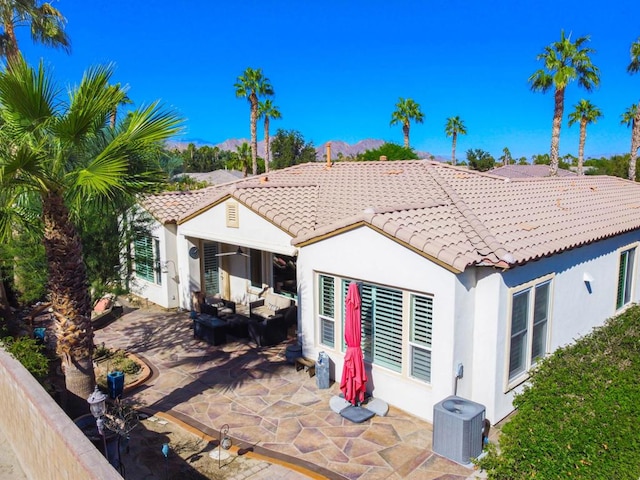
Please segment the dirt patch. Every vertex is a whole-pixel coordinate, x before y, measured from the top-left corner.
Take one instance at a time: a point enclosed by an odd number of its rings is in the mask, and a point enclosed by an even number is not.
[[[125,468],[126,478],[145,478],[211,479],[215,480],[249,478],[271,467],[270,463],[253,457],[249,454],[245,455],[238,455],[238,450],[234,447],[227,451],[220,450],[229,457],[221,460],[219,465],[218,459],[210,457],[212,452],[218,452],[218,440],[205,435],[199,436],[160,416],[151,416],[141,420],[138,426],[131,432],[127,447],[122,449],[121,460]],[[163,454],[162,449],[164,444],[169,444],[170,449],[166,458]]]

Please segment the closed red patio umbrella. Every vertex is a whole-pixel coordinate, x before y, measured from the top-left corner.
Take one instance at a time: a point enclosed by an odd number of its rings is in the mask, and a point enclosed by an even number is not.
[[[367,379],[361,347],[361,302],[358,287],[356,283],[350,283],[345,303],[345,340],[347,347],[344,363],[340,387],[345,399],[354,405],[358,404],[364,400]]]

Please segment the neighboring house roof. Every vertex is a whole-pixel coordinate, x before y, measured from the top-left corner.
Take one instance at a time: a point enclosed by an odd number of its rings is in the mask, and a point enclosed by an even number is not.
[[[550,177],[550,167],[547,165],[540,165],[536,164],[534,165],[507,165],[495,168],[489,171],[488,173],[505,177],[512,178]],[[576,176],[577,174],[571,171],[559,168],[557,171],[557,175],[561,177],[570,176]]]
[[[233,183],[180,194],[164,194],[148,197],[143,204],[159,221],[182,223],[228,197],[233,197],[289,233],[295,246],[305,245],[362,225],[367,225],[421,254],[455,271],[462,271],[469,265],[496,265],[504,268],[640,228],[640,184],[615,177],[601,176],[582,176],[516,179],[502,178],[426,160],[384,162],[337,162],[330,168],[321,163],[308,163],[241,180]]]
[[[209,183],[211,185],[216,185],[231,182],[243,178],[243,173],[236,170],[214,170],[216,171],[207,172],[185,173],[178,175],[181,176],[187,176],[197,181]]]

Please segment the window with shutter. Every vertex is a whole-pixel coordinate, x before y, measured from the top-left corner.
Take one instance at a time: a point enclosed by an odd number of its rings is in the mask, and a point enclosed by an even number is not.
[[[618,274],[618,283],[616,303],[616,309],[620,309],[631,302],[632,292],[633,274],[635,262],[635,253],[636,247],[625,250],[620,253],[620,258]]]
[[[326,275],[319,275],[319,308],[320,330],[320,343],[329,347],[335,348],[335,295],[334,278]]]
[[[149,282],[161,283],[160,252],[159,240],[150,236],[138,236],[134,241],[134,260],[136,277]]]
[[[420,296],[411,294],[411,329],[410,334],[411,356],[410,372],[412,377],[430,383],[431,379],[431,358],[432,336],[433,302],[433,297]]]
[[[508,360],[508,384],[516,383],[522,378],[526,378],[525,373],[542,357],[548,352],[548,324],[550,311],[551,280],[549,276],[512,289],[511,300],[510,337]]]
[[[220,293],[219,278],[219,257],[217,257],[218,251],[218,247],[217,243],[211,242],[203,242],[203,253],[202,257],[203,261],[204,289],[206,295],[215,295],[216,293]]]

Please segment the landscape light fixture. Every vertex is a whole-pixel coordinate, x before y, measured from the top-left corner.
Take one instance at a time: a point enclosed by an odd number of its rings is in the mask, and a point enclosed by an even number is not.
[[[106,412],[106,403],[107,395],[100,391],[97,385],[96,385],[93,393],[88,397],[87,401],[89,404],[91,413],[96,420],[96,424],[98,432],[102,437],[103,441],[105,458],[108,460],[108,454],[104,429],[104,420],[103,418]]]
[[[219,470],[221,467],[221,457],[220,448],[227,450],[232,446],[232,442],[230,437],[228,436],[229,426],[228,424],[224,424],[221,428],[219,435],[218,452],[218,456]]]

